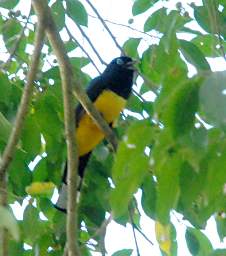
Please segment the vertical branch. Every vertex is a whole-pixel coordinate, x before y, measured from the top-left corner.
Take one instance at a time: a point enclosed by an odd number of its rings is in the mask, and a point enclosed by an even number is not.
[[[3,256],[8,256],[8,233],[6,229],[4,228],[0,230],[0,255]],[[1,190],[0,195],[0,205],[6,207],[7,205],[7,193],[6,189],[7,189],[6,175],[4,175],[4,176],[0,178],[0,186]]]
[[[69,256],[79,256],[80,254],[78,245],[77,240],[77,206],[76,202],[77,188],[77,173],[78,159],[76,146],[75,139],[75,125],[74,116],[73,99],[72,86],[74,78],[73,77],[72,66],[71,68],[70,62],[65,50],[64,45],[60,37],[51,14],[50,8],[48,6],[47,1],[39,0],[33,0],[32,4],[38,17],[43,17],[45,22],[45,27],[47,36],[56,56],[57,60],[59,64],[60,73],[62,84],[63,95],[64,113],[64,117],[65,129],[67,145],[68,169],[68,174],[67,178],[68,184],[67,216],[67,248]]]
[[[0,199],[0,205],[7,206],[7,185],[6,172],[9,165],[13,157],[21,132],[24,122],[26,114],[28,110],[30,101],[32,96],[33,89],[33,85],[36,75],[38,68],[41,51],[43,45],[44,33],[44,29],[42,20],[38,20],[38,24],[37,31],[35,35],[34,51],[33,56],[31,61],[30,70],[27,76],[27,81],[21,100],[19,108],[17,113],[16,120],[11,133],[7,144],[3,153],[2,158],[0,164],[0,186],[1,190]],[[0,238],[1,242],[0,251],[1,255],[6,256],[8,255],[8,233],[4,228],[1,232],[1,236]]]

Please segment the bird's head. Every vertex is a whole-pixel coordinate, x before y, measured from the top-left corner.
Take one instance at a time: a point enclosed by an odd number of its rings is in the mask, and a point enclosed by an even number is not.
[[[105,72],[110,73],[113,75],[124,75],[129,77],[133,77],[134,71],[135,71],[134,64],[137,62],[132,59],[132,58],[126,56],[123,56],[116,58],[111,61],[108,65],[105,71]]]

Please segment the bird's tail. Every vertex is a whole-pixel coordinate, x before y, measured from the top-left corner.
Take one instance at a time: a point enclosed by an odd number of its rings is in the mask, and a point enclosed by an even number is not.
[[[57,201],[54,207],[59,210],[66,213],[67,211],[67,164],[66,164],[63,175],[62,180],[62,184],[59,192],[59,196]],[[89,159],[91,152],[89,152],[89,153],[81,157],[79,157],[78,176],[78,181],[77,185],[78,195],[77,200],[79,200],[79,196],[82,184],[82,182],[84,175],[85,169]]]

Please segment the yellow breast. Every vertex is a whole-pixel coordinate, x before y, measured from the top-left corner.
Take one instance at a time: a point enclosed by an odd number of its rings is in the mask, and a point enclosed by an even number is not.
[[[76,130],[77,146],[78,144],[79,156],[84,155],[94,149],[98,143],[99,144],[104,137],[104,135],[102,132],[92,120],[88,114],[84,114],[84,116],[82,117]],[[115,121],[118,117],[120,113],[124,108],[126,103],[126,100],[109,90],[106,90],[98,97],[94,104],[97,109],[101,113],[104,118],[109,124]]]

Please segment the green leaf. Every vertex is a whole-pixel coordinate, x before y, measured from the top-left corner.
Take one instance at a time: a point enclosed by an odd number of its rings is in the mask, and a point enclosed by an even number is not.
[[[0,90],[0,103],[3,103],[9,107],[10,103],[10,99],[9,101],[12,91],[12,86],[6,74],[5,74],[1,72],[0,73],[0,85],[1,83]]]
[[[90,63],[89,59],[84,57],[73,57],[69,59],[71,60],[70,61],[73,66],[79,70],[80,69]]]
[[[65,12],[64,8],[63,3],[62,1],[57,1],[51,6],[51,10],[55,21],[58,27],[58,30],[61,30],[65,25]]]
[[[209,71],[210,69],[209,63],[207,61],[205,57],[199,48],[194,44],[189,41],[183,40],[179,40],[180,46],[182,53],[188,62],[189,62],[196,67],[198,71]]]
[[[0,141],[7,142],[11,129],[11,125],[8,120],[4,117],[4,116],[0,111],[0,128],[1,126],[0,133]]]
[[[215,218],[217,227],[217,231],[220,238],[223,243],[223,240],[226,236],[226,219],[224,215],[226,214],[223,211],[222,213],[218,213]]]
[[[226,173],[224,167],[225,169],[226,163],[226,141],[222,140],[219,148],[219,145],[215,145],[211,147],[207,155],[208,166],[207,168],[208,172],[206,177],[205,186],[206,205],[212,209],[213,209],[212,212],[216,211],[217,209],[221,209],[222,203],[223,198],[225,197],[224,190],[224,186],[226,179]]]
[[[14,239],[18,241],[19,239],[19,229],[17,225],[17,223],[14,217],[10,211],[8,209],[1,206],[0,207],[0,228],[6,228],[10,233]]]
[[[39,218],[39,214],[38,209],[29,204],[25,209],[23,215],[23,221],[22,226],[23,232],[28,243],[29,243],[33,244],[44,232],[44,230],[42,230],[41,221]]]
[[[34,115],[31,114],[26,118],[22,132],[21,138],[22,142],[22,146],[25,151],[29,153],[29,155],[33,158],[39,154],[41,150],[41,136],[38,124],[36,119]],[[32,144],[31,142],[32,140]]]
[[[68,0],[66,1],[67,5],[67,13],[74,21],[74,22],[79,24],[80,25],[87,26],[88,24],[88,16],[86,10],[80,1],[76,0]]]
[[[165,26],[165,22],[164,20],[166,17],[167,16],[166,11],[168,9],[164,8],[160,8],[162,9],[159,9],[150,16],[146,21],[144,25],[144,32],[147,32],[153,29],[157,30],[161,32],[162,32],[162,30]]]
[[[112,254],[112,256],[130,256],[132,254],[133,250],[134,249],[125,249],[118,251]]]
[[[219,43],[218,39],[215,35],[209,34],[205,35],[200,35],[194,38],[191,42],[197,46],[202,52],[205,56],[206,57],[218,57],[222,56],[222,53],[220,48],[219,47]],[[225,41],[224,43],[223,41],[222,44],[225,48],[226,44]]]
[[[4,24],[2,28],[2,32],[3,38],[6,48],[10,51],[10,49],[14,46],[15,42],[15,40],[17,40],[19,34],[22,29],[22,27],[20,23],[15,19],[8,19]]]
[[[19,0],[9,0],[11,1],[7,0],[1,0],[0,3],[0,7],[7,8],[8,9],[12,9],[13,8],[18,4]]]
[[[199,80],[194,79],[189,81],[175,87],[172,91],[170,95],[165,100],[162,104],[166,104],[165,108],[161,105],[159,105],[160,111],[164,111],[163,115],[163,119],[166,126],[169,127],[173,135],[173,136],[177,137],[190,131],[194,124],[195,116],[196,111],[197,113],[198,104]]]
[[[160,169],[158,169],[156,174],[157,178],[157,196],[156,209],[157,219],[164,225],[169,223],[169,216],[170,210],[176,207],[177,205],[178,200],[180,191],[179,188],[179,175],[181,164],[181,160],[177,155],[173,155],[169,157],[168,157],[166,162],[165,160],[165,165],[162,165]]]
[[[156,190],[157,184],[154,180],[152,176],[148,175],[146,179],[144,179],[144,181],[142,185],[142,196],[141,201],[142,207],[144,211],[150,218],[155,219],[156,217],[156,202],[157,192]]]
[[[216,34],[220,33],[224,38],[225,40],[226,36],[226,28],[225,21],[226,15],[224,12],[220,12],[213,3],[212,1],[207,1],[204,6],[199,6],[194,8],[194,16],[199,25],[206,31],[211,34]],[[215,18],[217,18],[217,24],[214,23],[216,23]]]
[[[209,255],[210,251],[211,253],[213,249],[211,244],[207,237],[200,231],[197,229],[191,228],[187,228],[185,236],[189,250],[190,251],[192,255],[197,256]]]
[[[206,120],[211,123],[217,126],[221,127],[226,125],[226,95],[225,97],[226,89],[226,72],[224,71],[222,72],[215,72],[210,74],[203,83],[200,89],[200,102],[201,110],[204,112]]]
[[[9,168],[9,183],[8,183],[11,188],[12,192],[16,195],[20,196],[24,196],[28,194],[25,191],[25,187],[29,185],[31,182],[31,173],[28,167],[28,163],[32,160],[28,158],[27,159],[27,154],[23,151],[19,149],[18,148],[14,154],[13,160]],[[19,173],[20,175],[17,174]]]
[[[226,255],[226,249],[217,249],[213,251],[213,252],[208,255],[209,256],[222,256]]]
[[[134,194],[141,184],[148,170],[149,163],[148,162],[148,157],[144,153],[145,147],[149,145],[152,136],[150,123],[146,120],[135,123],[129,127],[127,134],[124,139],[119,145],[114,164],[112,172],[113,178],[116,188],[113,190],[111,198],[111,203],[114,214],[114,216],[118,217],[124,214],[128,207],[129,202]],[[147,139],[142,140],[143,136]]]
[[[195,201],[202,190],[204,183],[206,172],[201,171],[198,173],[193,169],[191,165],[186,162],[184,162],[181,167],[180,177],[180,188],[181,192],[180,197],[180,203],[183,208],[183,209],[188,208],[188,209],[193,207]]]
[[[132,8],[132,14],[135,16],[144,12],[153,6],[158,0],[135,0],[135,1]]]
[[[139,44],[141,40],[140,38],[131,38],[129,39],[125,42],[123,46],[123,50],[125,51],[126,55],[127,55],[133,58],[137,58],[139,57],[138,54],[137,49]]]

